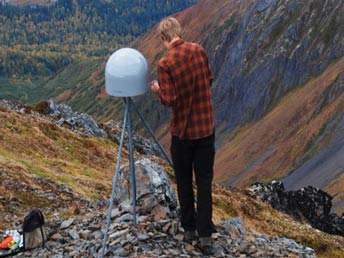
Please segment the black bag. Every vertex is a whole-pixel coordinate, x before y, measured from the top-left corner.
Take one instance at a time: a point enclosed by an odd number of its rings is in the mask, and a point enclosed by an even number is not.
[[[8,257],[39,247],[43,247],[47,238],[44,216],[40,210],[34,207],[24,218],[23,229],[23,247],[18,249],[14,251],[10,250],[0,250],[0,258]]]
[[[47,239],[47,235],[45,226],[45,222],[44,217],[42,213],[39,209],[35,208],[34,208],[25,216],[23,226],[23,244],[24,250],[28,250],[33,249],[39,247],[43,247]]]

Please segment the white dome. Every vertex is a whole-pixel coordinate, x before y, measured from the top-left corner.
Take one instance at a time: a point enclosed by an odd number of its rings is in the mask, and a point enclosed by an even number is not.
[[[128,97],[140,95],[145,93],[148,89],[148,65],[146,60],[144,56],[138,51],[134,49],[128,48],[123,48],[116,51],[112,54],[107,62],[105,70],[105,82],[106,90],[107,94],[114,96],[121,97]]]

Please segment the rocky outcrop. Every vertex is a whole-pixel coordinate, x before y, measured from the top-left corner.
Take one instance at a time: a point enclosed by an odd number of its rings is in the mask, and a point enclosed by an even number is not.
[[[344,213],[341,217],[331,212],[332,204],[332,197],[325,192],[317,188],[310,186],[302,188],[297,191],[286,191],[282,182],[272,182],[271,184],[255,183],[248,189],[253,195],[270,204],[273,208],[291,215],[297,219],[310,224],[314,227],[328,233],[344,236]]]
[[[107,138],[107,134],[103,129],[99,128],[96,122],[90,115],[83,113],[80,114],[76,112],[74,112],[70,106],[63,104],[57,104],[52,101],[48,101],[51,112],[49,114],[50,117],[56,117],[55,125],[56,124],[60,126],[65,126],[72,130],[72,131],[81,133],[86,134],[90,134],[94,136]]]
[[[107,138],[112,140],[117,143],[119,143],[121,134],[122,126],[120,122],[113,121],[111,120],[104,124],[99,125],[90,115],[73,111],[71,107],[65,104],[58,104],[51,100],[40,102],[33,106],[29,106],[16,101],[4,100],[0,100],[0,106],[4,109],[13,111],[24,114],[28,113],[51,121],[61,127],[67,128],[78,134]],[[135,133],[133,133],[133,142],[135,150],[142,154],[160,156],[162,156],[160,151],[156,143]],[[128,142],[127,134],[125,134],[125,142]]]
[[[43,101],[38,103],[32,107],[21,103],[16,101],[0,100],[0,106],[5,109],[15,111],[23,114],[28,113],[47,119],[53,122],[57,125],[67,128],[77,133],[85,135],[90,135],[94,136],[107,138],[108,136],[104,130],[99,127],[97,123],[90,115],[83,113],[74,112],[71,107],[65,104],[58,104],[52,101]]]
[[[126,193],[118,195],[118,200],[122,202],[111,212],[111,223],[108,238],[106,253],[106,257],[204,257],[196,242],[188,243],[184,241],[183,231],[177,218],[166,213],[158,217],[156,207],[160,206],[169,210],[176,205],[172,188],[167,178],[165,170],[149,160],[143,159],[137,163],[137,179],[141,180],[138,186],[138,197],[139,211],[137,221],[137,226],[133,226],[133,218],[130,206],[127,202],[128,195],[125,190],[126,186],[120,189]],[[53,218],[47,221],[51,232],[51,236],[45,248],[37,249],[18,255],[18,257],[45,257],[49,258],[78,257],[98,257],[101,252],[102,242],[104,235],[106,217],[104,213],[95,208],[82,218],[75,216],[68,219]],[[213,234],[215,253],[213,257],[226,257],[230,258],[239,257],[300,257],[311,258],[316,257],[313,249],[305,247],[290,239],[253,234],[248,231],[240,218],[233,218],[216,225],[217,232]],[[149,210],[143,207],[150,202],[154,203]],[[124,166],[121,173],[126,173]]]

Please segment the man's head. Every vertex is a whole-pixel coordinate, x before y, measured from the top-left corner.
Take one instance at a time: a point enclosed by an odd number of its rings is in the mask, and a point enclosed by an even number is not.
[[[180,38],[182,29],[179,23],[176,19],[172,17],[168,17],[160,22],[158,29],[158,30],[160,33],[161,37],[164,42],[169,43],[175,38]]]

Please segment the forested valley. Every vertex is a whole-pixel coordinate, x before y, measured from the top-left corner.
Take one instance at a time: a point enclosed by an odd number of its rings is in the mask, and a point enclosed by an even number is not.
[[[16,6],[0,2],[0,77],[15,80],[29,80],[52,76],[62,69],[73,63],[86,59],[93,60],[103,59],[110,55],[113,51],[128,44],[155,24],[164,17],[183,10],[199,1],[195,0],[187,0],[183,1],[171,0],[93,0],[86,1],[79,0],[59,0],[52,4],[44,5]]]

